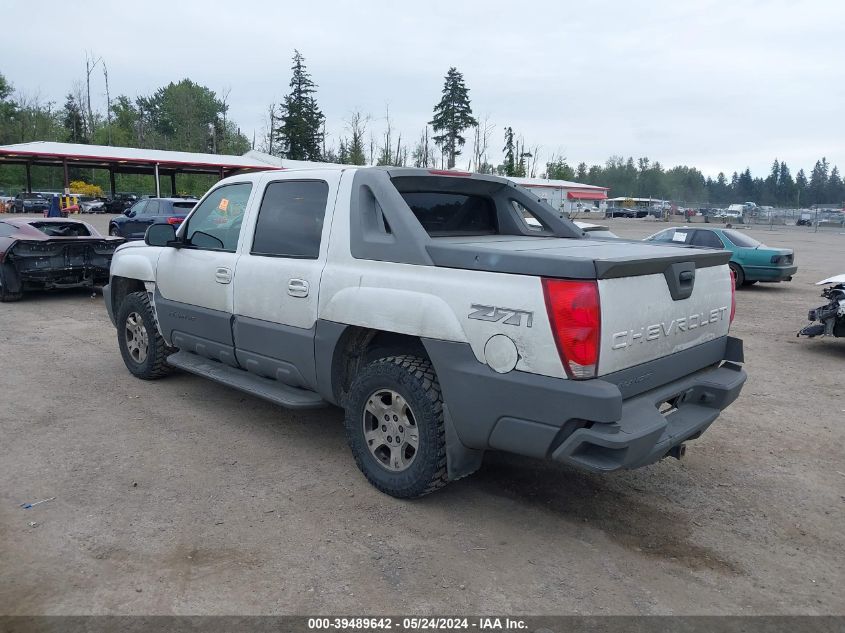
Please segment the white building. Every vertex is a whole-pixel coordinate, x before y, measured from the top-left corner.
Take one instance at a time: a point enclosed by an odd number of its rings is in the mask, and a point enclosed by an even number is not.
[[[511,181],[529,190],[554,208],[570,215],[589,212],[604,213],[606,206],[608,188],[562,180],[510,177]]]

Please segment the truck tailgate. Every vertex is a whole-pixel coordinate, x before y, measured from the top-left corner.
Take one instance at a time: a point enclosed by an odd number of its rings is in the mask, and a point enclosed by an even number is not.
[[[695,270],[692,292],[687,298],[673,299],[666,273],[598,280],[601,305],[601,344],[599,358],[598,375],[605,375],[684,350],[728,334],[730,320],[732,280],[728,266],[722,265]]]

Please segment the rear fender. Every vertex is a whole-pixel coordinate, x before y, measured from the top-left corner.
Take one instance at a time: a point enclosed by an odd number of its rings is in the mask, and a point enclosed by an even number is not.
[[[342,289],[333,296],[321,310],[321,319],[381,331],[446,341],[467,342],[466,335],[453,311],[443,299],[432,294],[398,289],[369,287],[352,287]]]

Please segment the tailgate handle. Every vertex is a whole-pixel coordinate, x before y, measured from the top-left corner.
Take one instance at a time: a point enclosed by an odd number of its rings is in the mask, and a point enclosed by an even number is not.
[[[671,297],[675,301],[689,298],[693,292],[695,280],[695,262],[682,262],[670,265],[664,272],[664,274]]]

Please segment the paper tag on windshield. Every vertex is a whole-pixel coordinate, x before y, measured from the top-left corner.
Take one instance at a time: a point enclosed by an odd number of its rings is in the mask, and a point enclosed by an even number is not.
[[[687,235],[687,233],[685,233],[675,232],[673,236],[672,241],[677,242],[685,242]]]
[[[229,200],[225,198],[222,198],[218,206],[218,209],[225,212],[228,208]]]

